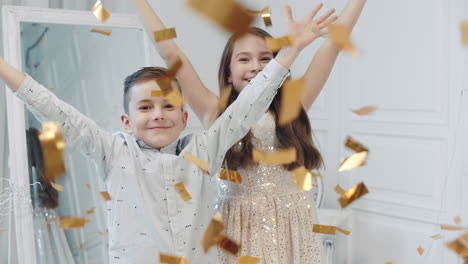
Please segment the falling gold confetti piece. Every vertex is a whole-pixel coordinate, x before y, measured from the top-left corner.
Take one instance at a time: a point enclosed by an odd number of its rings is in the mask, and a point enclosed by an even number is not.
[[[271,17],[271,11],[269,7],[265,7],[261,12],[264,23],[266,27],[272,26]]]
[[[342,160],[338,171],[340,172],[350,170],[358,167],[365,166],[368,154],[368,152],[367,151],[363,151],[363,152],[356,153]]]
[[[464,46],[468,46],[468,21],[462,21],[460,25],[462,41]]]
[[[458,226],[451,225],[445,224],[441,224],[440,227],[443,230],[449,231],[453,231],[468,230],[468,227]]]
[[[359,109],[353,110],[352,112],[358,115],[362,116],[366,115],[370,115],[374,113],[375,112],[377,108],[374,106],[367,106]]]
[[[184,104],[184,100],[182,96],[178,90],[174,89],[171,90],[171,91],[164,96],[165,100],[170,104],[175,107],[178,107]]]
[[[340,48],[348,52],[353,55],[357,55],[358,53],[357,49],[354,46],[351,40],[351,33],[349,28],[344,25],[336,24],[332,24],[328,25],[328,34],[330,39]]]
[[[86,214],[89,214],[87,215],[92,214],[94,213],[94,209],[93,208],[88,210],[87,210]]]
[[[443,237],[439,234],[434,234],[436,235],[431,236],[432,239],[437,240],[441,239]]]
[[[111,197],[110,195],[107,191],[103,191],[105,192],[100,192],[101,195],[105,201],[109,201],[113,199]]]
[[[201,244],[205,252],[206,253],[212,246],[217,245],[221,248],[230,253],[235,255],[239,250],[240,246],[225,235],[224,230],[224,224],[221,219],[221,215],[218,211],[212,219],[205,232],[201,240]]]
[[[191,200],[192,198],[191,196],[185,187],[184,183],[182,182],[178,182],[180,183],[175,184],[175,187],[184,200],[187,201]]]
[[[0,227],[0,232],[4,232],[8,230],[7,229],[1,228]]]
[[[232,85],[228,85],[225,89],[222,89],[220,95],[218,105],[218,109],[219,113],[221,113],[225,110],[229,100],[229,98],[232,92]]]
[[[195,10],[211,19],[211,21],[217,24],[226,30],[239,35],[244,33],[247,31],[254,19],[254,16],[248,13],[244,7],[234,0],[226,0],[222,1],[216,0],[189,0],[188,5]]]
[[[335,187],[335,191],[339,194],[341,195],[345,195],[346,191],[339,185],[336,185]]]
[[[165,75],[170,78],[173,79],[174,79],[178,71],[179,71],[183,64],[181,59],[179,58],[177,58],[175,62],[171,64]]]
[[[345,143],[345,146],[357,153],[362,152],[368,152],[368,149],[365,147],[360,143],[354,139],[348,136],[348,137]]]
[[[280,111],[279,115],[278,120],[280,126],[284,126],[288,124],[292,121],[296,119],[299,114],[302,107],[302,100],[301,100],[305,87],[305,80],[306,79],[302,78],[294,81],[286,80],[282,89],[281,90],[282,95],[281,96]]]
[[[294,44],[294,40],[292,36],[287,35],[279,38],[275,38],[267,37],[266,40],[265,38],[267,47],[273,52],[277,52],[278,51],[282,48],[288,46],[290,46]]]
[[[65,169],[63,155],[65,144],[63,132],[63,128],[60,124],[52,122],[47,122],[42,124],[42,130],[39,135],[40,142],[44,155],[44,170],[45,178],[50,182],[54,182],[57,178],[65,174]]]
[[[63,229],[82,228],[88,220],[86,218],[82,217],[61,217],[60,220],[59,227]]]
[[[193,163],[203,171],[204,173],[209,174],[208,168],[208,164],[207,162],[202,160],[188,152],[185,152],[184,157],[189,161]]]
[[[385,262],[385,264],[393,264],[393,262]]]
[[[447,247],[461,257],[465,259],[468,259],[468,233],[465,233],[465,234],[459,237],[455,240],[446,244]]]
[[[46,224],[52,223],[53,222],[59,219],[57,218],[59,217],[55,217],[53,218],[52,218],[46,221]]]
[[[340,227],[336,227],[337,231],[341,232],[342,234],[347,235],[347,236],[351,234],[351,232],[347,230],[339,228]]]
[[[223,168],[222,167],[221,172],[219,178],[223,180],[225,180],[240,184],[242,183],[242,176],[237,171],[227,170]]]
[[[459,224],[463,221],[462,220],[460,216],[456,216],[456,218],[455,216],[453,220],[454,222],[454,223],[458,225]]]
[[[90,184],[86,184],[86,187],[89,189],[91,189],[91,185]]]
[[[56,190],[62,192],[63,192],[63,186],[60,185],[53,182],[50,182],[51,186]]]
[[[151,96],[156,97],[163,97],[163,94],[161,90],[152,90],[151,92]]]
[[[91,29],[90,33],[91,32],[97,33],[109,36],[112,34],[112,30],[96,29]]]
[[[80,247],[79,245],[80,249],[84,249],[84,247],[83,243],[80,243]]]
[[[367,188],[364,183],[361,182],[350,189],[343,195],[338,199],[339,203],[343,209],[356,200],[369,193]]]
[[[315,233],[319,233],[332,235],[336,235],[337,228],[334,226],[322,225],[314,224],[313,227],[313,232]]]
[[[188,259],[185,257],[179,257],[171,255],[163,254],[161,252],[160,257],[160,261],[161,263],[174,264],[188,264]]]
[[[92,9],[93,14],[95,15],[97,19],[101,21],[101,23],[104,23],[111,15],[109,11],[105,8],[100,0],[97,0],[95,4]]]
[[[260,260],[259,258],[248,256],[240,256],[237,261],[237,264],[257,264]]]
[[[303,166],[302,166],[293,170],[291,175],[292,175],[293,180],[297,187],[302,190],[307,191],[311,190],[315,185],[313,182],[313,177],[319,176],[319,174],[312,173],[309,171]]]
[[[167,28],[169,29],[165,29],[157,31],[154,32],[154,39],[157,43],[158,42],[171,39],[178,37],[177,36],[175,28]]]
[[[417,250],[419,254],[419,255],[423,255],[423,254],[425,250],[420,246],[417,248]]]
[[[252,151],[253,156],[253,160],[258,163],[269,164],[269,165],[284,164],[288,164],[293,162],[296,161],[296,149],[293,147],[285,149],[283,149],[278,151],[270,152],[265,152],[255,148]]]

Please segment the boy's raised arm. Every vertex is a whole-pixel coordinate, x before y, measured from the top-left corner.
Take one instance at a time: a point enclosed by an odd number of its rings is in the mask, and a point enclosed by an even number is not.
[[[26,76],[21,72],[18,71],[13,67],[5,61],[3,57],[0,57],[0,78],[7,84],[10,89],[14,92],[20,87],[24,80]]]
[[[13,92],[23,101],[30,112],[41,122],[51,121],[63,124],[64,132],[67,145],[75,147],[86,156],[89,156],[98,163],[98,167],[104,168],[105,172],[108,168],[107,163],[110,159],[110,155],[117,150],[113,147],[120,139],[103,130],[93,121],[81,114],[78,110],[62,101],[46,88],[39,84],[30,77],[18,71],[8,64],[4,59],[0,57],[0,78],[5,81]],[[116,144],[118,146],[124,144]]]

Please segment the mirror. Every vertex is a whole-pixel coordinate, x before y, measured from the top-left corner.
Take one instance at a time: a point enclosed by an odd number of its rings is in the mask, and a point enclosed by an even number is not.
[[[9,21],[16,18],[18,32],[12,32],[13,39],[17,38],[19,46],[11,46],[5,53],[6,57],[20,52],[20,61],[10,60],[11,64],[18,63],[24,72],[51,90],[59,97],[109,131],[121,130],[120,113],[123,113],[123,81],[126,76],[147,64],[146,37],[136,17],[131,15],[116,15],[103,26],[88,12],[61,10],[28,8],[22,7],[5,7]],[[24,233],[18,242],[27,244],[26,240],[35,240],[35,253],[26,251],[18,257],[28,263],[108,263],[106,205],[100,193],[105,190],[100,169],[82,155],[76,152],[73,147],[67,147],[65,151],[66,174],[57,183],[63,186],[63,191],[59,192],[48,189],[37,172],[31,159],[28,163],[30,180],[24,177],[15,180],[29,181],[33,208],[31,216],[32,225],[24,224],[24,230],[33,231]],[[88,220],[86,228],[74,229],[60,229],[58,219],[62,216],[85,216]],[[24,123],[9,123],[24,135],[24,131],[33,128],[41,130],[41,125],[29,111],[24,111]],[[28,133],[27,148],[28,152],[34,152],[34,142]],[[91,32],[95,28],[110,31],[110,35]],[[7,107],[18,109],[14,97]],[[58,204],[54,202],[58,194]]]

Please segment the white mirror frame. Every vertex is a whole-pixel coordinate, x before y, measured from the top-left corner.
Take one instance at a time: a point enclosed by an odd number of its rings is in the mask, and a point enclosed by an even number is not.
[[[2,10],[3,18],[3,26],[4,56],[5,60],[18,70],[22,70],[20,27],[20,22],[55,23],[60,24],[119,27],[122,28],[134,28],[143,29],[142,23],[136,15],[112,13],[111,17],[103,24],[95,17],[91,11],[82,11],[14,6],[3,6]],[[5,89],[6,93],[9,145],[10,146],[9,161],[10,177],[11,183],[17,186],[27,186],[29,182],[28,162],[27,153],[25,131],[26,131],[24,105],[9,89]],[[15,224],[16,244],[18,254],[17,258],[19,263],[24,264],[36,264],[35,245],[32,217],[32,207],[24,208],[19,201],[13,200],[14,213],[13,220]],[[141,66],[155,65],[155,51],[152,41],[148,38],[148,34],[144,34],[143,41],[145,56],[145,65]],[[26,195],[29,195],[29,188],[23,188],[27,191]]]

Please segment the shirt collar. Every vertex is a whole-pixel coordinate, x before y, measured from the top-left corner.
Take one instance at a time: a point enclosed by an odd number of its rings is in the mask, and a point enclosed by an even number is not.
[[[146,144],[144,141],[137,139],[136,141],[139,147],[145,149],[152,149],[159,152],[169,154],[176,154],[177,147],[179,140],[179,139],[176,140],[172,142],[172,143],[165,147],[160,149],[160,150],[154,148]]]

